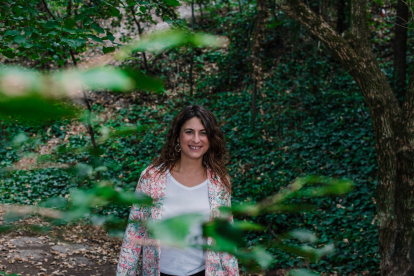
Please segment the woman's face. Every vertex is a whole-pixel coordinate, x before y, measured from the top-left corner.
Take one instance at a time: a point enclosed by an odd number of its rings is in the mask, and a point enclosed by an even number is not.
[[[203,156],[207,151],[209,147],[209,142],[205,128],[200,119],[195,116],[184,123],[180,131],[180,135],[178,139],[177,139],[180,144],[181,148],[181,154],[188,158],[194,159],[198,159],[203,157]]]

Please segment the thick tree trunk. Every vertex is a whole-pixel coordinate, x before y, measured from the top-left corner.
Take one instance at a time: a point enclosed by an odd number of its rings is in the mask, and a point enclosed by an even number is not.
[[[370,36],[367,24],[367,0],[351,0],[351,37],[352,47],[325,22],[322,17],[313,12],[299,0],[277,0],[279,7],[289,16],[297,20],[322,42],[340,61],[359,86],[369,108],[374,128],[375,141],[378,158],[377,216],[379,235],[379,251],[381,258],[381,274],[389,276],[403,276],[414,275],[414,160],[414,73],[411,79],[401,108],[396,98],[372,51],[368,40]]]
[[[393,78],[395,91],[399,99],[403,98],[405,93],[406,85],[406,67],[407,45],[407,28],[408,22],[409,10],[408,6],[406,2],[402,0],[398,0],[396,22],[395,27],[394,50],[394,74]]]

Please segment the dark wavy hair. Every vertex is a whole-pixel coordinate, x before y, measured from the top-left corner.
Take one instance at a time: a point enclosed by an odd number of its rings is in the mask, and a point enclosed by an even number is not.
[[[191,105],[182,109],[174,118],[167,134],[167,140],[161,151],[161,155],[152,162],[150,166],[153,168],[161,166],[160,167],[158,172],[162,174],[167,170],[171,171],[181,158],[181,152],[177,152],[175,148],[181,129],[185,122],[194,117],[196,117],[200,119],[206,131],[209,142],[210,143],[209,148],[203,157],[203,166],[211,169],[212,175],[214,177],[219,177],[223,185],[231,192],[231,188],[230,177],[225,166],[228,156],[224,135],[219,126],[212,112],[199,105]]]

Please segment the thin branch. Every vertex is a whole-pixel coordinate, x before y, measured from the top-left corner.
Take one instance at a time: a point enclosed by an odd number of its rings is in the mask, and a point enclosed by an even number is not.
[[[280,242],[284,241],[280,238],[280,237],[275,234],[273,230],[272,230],[270,225],[267,225],[269,226],[265,229],[268,230],[271,234],[272,236]]]
[[[54,16],[50,10],[47,5],[46,0],[42,0],[43,5],[44,5],[46,10],[53,19],[56,20],[55,16]]]
[[[77,62],[72,49],[71,48],[69,49],[70,53],[74,66],[75,67],[77,67]]]
[[[93,128],[91,123],[91,119],[92,109],[90,103],[88,99],[85,91],[81,91],[83,92],[84,100],[87,106],[89,113],[87,117],[87,126],[89,130],[91,137],[92,143],[95,148],[97,147],[95,140]]]
[[[135,11],[133,6],[130,6],[130,9],[133,16],[133,19],[137,26],[140,37],[141,37],[142,31],[142,30],[138,21],[135,16]],[[146,56],[144,50],[142,53],[144,66],[145,70],[148,70],[147,61]]]

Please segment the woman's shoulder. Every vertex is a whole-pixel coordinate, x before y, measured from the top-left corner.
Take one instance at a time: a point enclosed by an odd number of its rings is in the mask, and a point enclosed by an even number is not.
[[[149,165],[142,171],[141,176],[141,177],[146,176],[150,176],[155,174],[161,169],[162,165],[156,166],[154,166],[151,164]]]
[[[231,193],[226,187],[223,182],[219,175],[213,173],[211,169],[209,168],[207,168],[208,174],[208,176],[212,183],[215,188],[216,189],[220,192],[222,193],[229,194]],[[228,180],[229,181],[230,181],[229,177]]]

